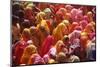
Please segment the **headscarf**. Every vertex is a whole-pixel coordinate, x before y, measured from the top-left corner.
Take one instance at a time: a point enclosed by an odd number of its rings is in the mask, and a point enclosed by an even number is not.
[[[66,25],[66,29],[65,29],[64,33],[68,35],[69,34],[70,22],[68,20],[64,20],[60,23],[64,23]]]
[[[63,42],[68,49],[70,45],[69,35],[68,37],[68,35],[64,35],[64,37],[62,39]]]
[[[61,12],[63,19],[66,19],[66,15],[67,11],[65,8],[61,8],[57,11],[60,12]]]
[[[77,22],[73,22],[70,27],[70,33],[72,33],[75,29],[75,27],[79,25]]]
[[[14,51],[13,56],[14,57],[16,58],[13,58],[14,61],[16,65],[19,65],[20,64],[20,60],[23,54],[24,50],[27,46],[28,45],[26,41],[21,40],[17,42],[16,42],[12,48],[13,48],[13,53]]]
[[[65,8],[61,8],[57,11],[60,11],[64,16],[66,14],[67,10]]]
[[[90,41],[87,33],[86,32],[82,32],[81,35],[80,40],[81,48],[80,57],[81,61],[85,61],[87,58],[86,59],[87,54],[86,56],[87,51],[86,53],[87,46],[89,42]]]
[[[56,54],[59,54],[57,53],[62,52],[65,46],[65,45],[62,40],[61,40],[57,41],[57,43],[55,45],[56,50]]]
[[[83,30],[85,28],[88,23],[88,21],[87,20],[83,20],[79,22],[79,23]]]
[[[43,42],[40,48],[40,54],[42,58],[47,52],[48,54],[48,52],[53,45],[54,38],[50,35],[47,36],[47,37]]]
[[[30,28],[31,38],[34,44],[37,48],[37,50],[40,46],[39,47],[40,43],[39,37],[40,35],[38,34],[40,34],[38,29],[36,28],[38,27],[33,26],[31,27]]]
[[[43,12],[47,13],[51,13],[51,9],[49,8],[45,8]]]
[[[91,33],[95,31],[95,29],[91,23],[87,24],[84,30],[84,32]]]
[[[77,22],[81,21],[82,19],[83,21],[83,11],[82,10],[78,10],[77,13],[76,17],[75,17]]]
[[[61,23],[58,25],[57,26],[53,31],[52,35],[53,35],[55,43],[54,41],[55,44],[58,40],[62,39],[63,35],[64,29],[66,29],[66,25],[63,23]]]
[[[83,20],[86,20],[89,24],[89,20],[87,15],[84,15]]]
[[[93,21],[93,14],[90,10],[87,14],[89,22]]]
[[[69,62],[80,62],[80,58],[78,56],[72,55],[71,55],[68,61]]]
[[[80,38],[81,34],[81,31],[77,30],[75,30],[70,34],[68,35],[71,43],[73,44],[73,40],[77,38]]]
[[[81,34],[80,41],[82,48],[85,49],[87,48],[87,44],[89,39],[88,34],[87,32],[82,32]]]
[[[33,54],[30,58],[28,64],[36,64],[34,65],[39,64],[45,64],[45,63],[43,59],[40,55],[36,53],[37,54]]]
[[[46,15],[44,12],[39,12],[38,14],[37,12],[36,18],[39,23],[40,23],[40,21],[44,19]]]
[[[31,21],[33,21],[34,17],[33,12],[31,7],[26,7],[25,10],[25,18]]]
[[[71,5],[65,5],[65,9],[66,8],[68,13],[70,13],[70,12],[73,8],[73,6]]]
[[[61,52],[59,54],[58,52],[56,59],[58,63],[62,63],[67,62],[67,59],[65,53]]]
[[[52,12],[50,8],[45,8],[43,12],[46,14],[46,19],[50,19],[52,15],[51,16]]]
[[[29,58],[30,58],[32,54],[36,53],[37,51],[36,47],[32,44],[32,45],[27,46],[24,50],[23,54],[20,61],[22,65],[23,64],[28,64]]]
[[[30,30],[27,28],[25,28],[22,33],[22,38],[23,40],[28,41],[30,39],[31,33],[30,35]]]
[[[78,38],[74,39],[72,45],[70,47],[74,49],[77,49],[75,48],[80,47],[80,40],[81,39]]]
[[[31,8],[35,7],[35,4],[31,3],[28,3],[26,7],[31,7]]]
[[[78,10],[79,9],[73,8],[71,11],[71,17],[74,22],[76,21],[76,17]]]
[[[55,20],[56,18],[56,23],[58,26],[59,22],[60,24],[63,19],[64,19],[63,14],[61,11],[57,11],[56,13]]]
[[[65,19],[69,20],[70,22],[71,20],[71,13],[66,13]]]

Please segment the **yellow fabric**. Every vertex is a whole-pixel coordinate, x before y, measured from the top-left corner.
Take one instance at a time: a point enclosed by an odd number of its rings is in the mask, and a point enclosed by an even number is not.
[[[53,30],[53,34],[55,41],[55,43],[59,40],[63,38],[63,32],[66,27],[67,26],[63,23],[61,23]]]

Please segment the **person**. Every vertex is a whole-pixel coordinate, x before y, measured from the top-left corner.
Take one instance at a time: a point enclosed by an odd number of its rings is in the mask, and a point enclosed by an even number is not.
[[[54,45],[59,39],[60,41],[63,37],[63,33],[65,30],[66,29],[66,25],[63,23],[58,24],[60,25],[56,25],[58,26],[54,29],[52,34],[54,38]]]
[[[70,13],[71,13],[71,16],[72,22],[76,22],[76,17],[78,10],[79,9],[73,8]]]
[[[45,39],[41,46],[40,47],[40,56],[42,57],[46,54],[47,54],[50,49],[53,45],[54,40],[53,36],[49,35],[45,38]]]
[[[71,5],[65,5],[65,7],[67,11],[67,13],[70,13],[71,11],[74,7]]]
[[[88,23],[88,21],[87,20],[83,20],[79,22],[79,23],[82,28],[83,31]]]
[[[95,41],[95,37],[92,39],[93,40],[88,43],[86,51],[87,51],[87,57],[88,61],[92,61],[96,60],[96,46]]]
[[[45,64],[45,63],[42,57],[37,53],[34,54],[33,53],[29,59],[28,64],[29,65],[36,64],[34,65],[39,64]]]
[[[40,41],[39,36],[40,38],[40,32],[37,27],[33,26],[32,26],[28,29],[30,29],[31,37],[31,39],[33,43],[37,48],[38,52],[39,52],[40,45]]]
[[[60,52],[64,52],[65,45],[62,40],[58,40],[56,44],[55,43],[56,53],[57,54]]]
[[[88,24],[87,24],[84,30],[84,32],[90,33],[95,32],[95,30],[94,26],[90,23]]]
[[[70,33],[69,29],[70,31],[70,26],[71,26],[70,22],[68,20],[64,20],[60,23],[64,23],[66,26],[66,28],[63,33],[65,34],[63,35],[68,35]]]
[[[77,22],[73,22],[70,26],[69,33],[72,33],[74,31],[76,26],[80,26],[79,25]]]
[[[21,64],[20,63],[20,60],[22,56],[24,49],[29,45],[27,43],[30,39],[30,35],[31,37],[29,29],[25,28],[22,33],[22,36],[20,40],[14,44],[13,48],[12,46],[14,52],[13,55],[14,64],[17,65]]]
[[[73,44],[74,39],[78,38],[79,39],[81,35],[81,30],[74,30],[73,32],[68,35],[71,43]]]
[[[31,55],[37,52],[37,48],[32,44],[29,45],[25,48],[22,56],[20,60],[20,64],[24,64],[27,65],[30,57],[31,57]]]
[[[66,54],[62,52],[60,52],[59,54],[58,52],[56,59],[57,63],[63,63],[67,62]]]
[[[34,20],[35,19],[34,14],[32,10],[32,8],[27,6],[24,11],[25,11],[25,19],[28,19],[32,24]]]
[[[12,44],[14,44],[20,40],[21,33],[20,32],[21,28],[20,27],[19,21],[19,17],[14,15],[12,17]]]
[[[76,62],[80,62],[80,58],[78,56],[74,55],[70,55],[70,56],[67,61],[67,62],[72,63]]]
[[[41,44],[50,32],[50,30],[47,23],[45,19],[45,13],[43,12],[39,12],[36,17],[37,19],[37,23],[38,23],[36,27],[37,27],[40,32],[40,42]]]
[[[86,32],[82,32],[81,35],[80,39],[81,49],[80,56],[81,54],[80,59],[81,57],[81,61],[86,61],[86,52],[87,46],[90,41],[90,40],[87,33]]]
[[[88,21],[91,22],[93,21],[93,13],[90,11],[87,12]]]
[[[55,26],[54,23],[52,10],[49,8],[45,8],[43,12],[45,12],[46,16],[45,18],[47,23],[50,30],[50,34],[51,34]]]

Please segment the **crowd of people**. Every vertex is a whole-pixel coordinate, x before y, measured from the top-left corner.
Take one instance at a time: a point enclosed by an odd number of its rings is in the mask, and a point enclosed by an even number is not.
[[[96,59],[96,8],[95,6],[83,5],[74,5],[66,4],[54,3],[36,2],[18,1],[13,1],[12,4],[12,27],[12,64],[15,65],[27,65],[48,64],[65,63],[82,62],[91,61],[95,61]]]

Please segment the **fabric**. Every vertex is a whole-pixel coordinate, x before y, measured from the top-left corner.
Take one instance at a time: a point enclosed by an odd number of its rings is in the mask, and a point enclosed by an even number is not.
[[[22,65],[23,64],[28,64],[29,58],[30,58],[32,54],[36,53],[37,51],[36,47],[32,44],[32,45],[27,46],[24,50],[23,54],[20,61]]]
[[[64,23],[60,23],[53,31],[53,34],[52,34],[54,38],[55,43],[54,41],[55,44],[58,40],[62,39],[63,35],[64,29],[66,29],[66,25]]]
[[[43,57],[42,59],[40,55],[36,53],[37,54],[33,54],[30,58],[28,64],[45,64],[44,59],[43,61]]]
[[[14,52],[13,57],[16,57],[12,59],[14,59],[14,61],[15,65],[19,65],[20,64],[20,60],[23,54],[24,50],[27,46],[27,43],[24,41],[18,41],[13,47]]]
[[[42,58],[50,49],[53,44],[54,38],[50,35],[49,34],[42,44],[40,48],[40,54]]]

